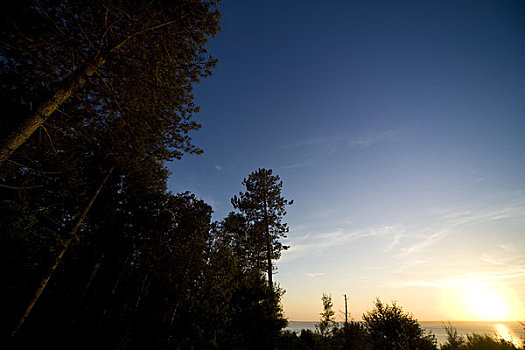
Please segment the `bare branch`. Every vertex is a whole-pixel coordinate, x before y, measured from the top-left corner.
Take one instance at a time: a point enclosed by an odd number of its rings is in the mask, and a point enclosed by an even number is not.
[[[113,96],[114,97],[114,101],[121,114],[121,117],[127,125],[133,136],[135,136],[135,134],[130,124],[126,120],[124,111],[121,107],[118,101],[118,98],[114,90],[114,88],[110,87],[110,86],[101,75],[100,75],[98,71],[96,74],[98,75],[108,90]]]
[[[58,26],[54,20],[45,10],[36,0],[35,3],[35,4],[44,15],[52,22],[55,27],[60,33],[60,34],[65,35],[65,34]]]
[[[167,22],[151,27],[149,27],[134,33],[128,36],[122,41],[111,49],[108,51],[111,52],[116,51],[124,45],[130,40],[134,37],[156,29],[158,29],[172,24],[176,22],[177,21],[173,20],[168,22]]]
[[[8,162],[23,168],[25,168],[31,171],[43,174],[43,175],[54,174],[59,174],[62,172],[50,171],[43,171],[32,168],[23,164],[17,162],[10,159],[7,159]]]
[[[65,2],[65,6],[79,28],[84,37],[92,48],[95,49],[95,47],[89,38],[82,26],[78,20],[76,16],[72,11],[70,7]]]
[[[57,155],[58,157],[58,154],[55,148],[51,137],[49,133],[43,124],[42,126],[41,124],[41,129],[43,129],[47,136],[50,142],[51,149],[52,149],[56,156]]]
[[[25,187],[25,186],[20,187],[12,186],[1,184],[0,183],[0,187],[9,189],[18,190],[28,190],[33,189],[40,188],[44,187],[42,185],[30,186]]]

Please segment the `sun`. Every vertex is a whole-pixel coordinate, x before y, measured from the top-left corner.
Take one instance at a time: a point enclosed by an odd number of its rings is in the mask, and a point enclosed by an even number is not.
[[[511,310],[505,299],[497,291],[478,288],[472,288],[465,293],[464,296],[465,305],[467,310],[476,320],[485,321],[495,321],[506,320],[511,317]]]
[[[452,320],[465,321],[505,322],[519,320],[525,318],[525,305],[516,292],[514,288],[502,283],[491,283],[468,280],[457,280],[447,288],[442,289],[441,306],[443,312],[443,316]]]

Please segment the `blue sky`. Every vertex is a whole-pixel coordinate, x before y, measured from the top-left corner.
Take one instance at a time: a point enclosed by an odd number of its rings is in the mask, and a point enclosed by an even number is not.
[[[170,191],[192,191],[213,206],[216,220],[231,212],[230,198],[242,190],[241,180],[259,167],[271,168],[284,179],[284,196],[295,200],[285,220],[291,225],[288,242],[292,247],[278,263],[276,279],[286,291],[283,302],[289,320],[317,320],[321,307],[320,298],[323,291],[333,295],[336,309],[342,309],[342,294],[349,294],[352,316],[357,319],[372,306],[373,299],[396,300],[421,320],[525,318],[525,140],[525,2],[519,1],[222,1],[222,32],[209,44],[209,52],[220,60],[213,76],[197,85],[195,95],[202,112],[197,117],[204,127],[193,135],[194,143],[205,149],[203,156],[188,156],[171,164]],[[483,314],[465,300],[479,300],[479,304],[494,305],[494,311]]]

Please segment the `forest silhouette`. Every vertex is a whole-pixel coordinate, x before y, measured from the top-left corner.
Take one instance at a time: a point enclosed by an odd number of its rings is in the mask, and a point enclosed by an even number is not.
[[[364,322],[334,323],[329,296],[323,298],[324,309],[318,332],[289,333],[280,300],[284,292],[273,280],[274,264],[288,247],[281,242],[289,230],[284,220],[286,208],[294,202],[282,196],[283,181],[271,169],[257,168],[242,181],[243,191],[232,197],[232,210],[223,220],[212,220],[213,207],[189,192],[174,194],[167,189],[169,173],[166,164],[187,154],[199,154],[203,151],[191,141],[190,133],[201,127],[193,118],[200,108],[194,103],[193,86],[212,72],[217,60],[207,54],[206,46],[220,30],[217,1],[178,0],[174,1],[19,1],[6,8],[2,16],[0,53],[3,114],[0,123],[0,236],[2,316],[0,322],[3,348],[192,349],[437,349],[435,338],[424,333],[417,321],[397,306],[376,301],[374,310],[364,315]],[[462,339],[450,329],[449,340],[441,349],[516,349],[508,342],[480,336]]]

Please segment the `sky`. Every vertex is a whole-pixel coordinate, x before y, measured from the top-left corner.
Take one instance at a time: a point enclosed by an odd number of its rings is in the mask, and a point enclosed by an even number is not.
[[[389,303],[395,301],[419,320],[525,320],[525,2],[520,0],[404,1],[276,1],[224,0],[220,6],[222,31],[207,48],[219,61],[213,75],[196,86],[195,99],[202,109],[196,119],[204,126],[191,137],[205,152],[199,156],[187,155],[181,160],[170,163],[169,191],[176,192],[191,191],[214,208],[214,219],[220,220],[233,210],[229,199],[243,189],[241,181],[257,168],[271,168],[284,182],[283,195],[294,202],[284,220],[291,228],[285,242],[291,246],[276,263],[277,273],[274,278],[286,292],[283,297],[284,312],[290,321],[317,321],[322,308],[321,297],[324,292],[332,295],[337,316],[341,319],[347,293],[351,318],[360,320],[363,313],[372,309],[375,297]]]

